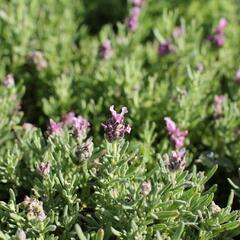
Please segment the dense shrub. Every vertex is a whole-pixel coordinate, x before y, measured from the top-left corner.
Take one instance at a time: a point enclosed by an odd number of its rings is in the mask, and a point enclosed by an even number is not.
[[[239,197],[237,186],[240,148],[239,135],[239,95],[240,71],[238,50],[239,46],[239,0],[210,1],[190,0],[183,1],[131,0],[92,0],[62,1],[52,0],[2,0],[0,7],[0,75],[3,84],[0,88],[1,141],[0,154],[0,221],[0,239],[25,239],[25,233],[29,239],[91,239],[231,239],[239,233],[239,211],[231,211],[233,200],[232,184]],[[124,122],[125,107],[120,115],[111,107],[112,116],[106,121],[108,109],[113,105],[118,109],[123,106],[128,106],[128,126]],[[216,164],[220,167],[209,184],[208,181],[216,170]],[[226,208],[221,208],[212,201],[216,192],[215,201]],[[221,185],[218,193],[215,183]]]

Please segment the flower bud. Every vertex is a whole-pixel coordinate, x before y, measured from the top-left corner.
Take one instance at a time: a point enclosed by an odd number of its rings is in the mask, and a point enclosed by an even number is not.
[[[22,229],[18,229],[15,235],[16,239],[17,240],[26,240],[26,234]]]
[[[80,162],[87,160],[92,156],[93,150],[93,148],[94,144],[93,146],[92,138],[90,138],[80,146],[77,151],[76,154]]]
[[[213,213],[214,214],[218,214],[221,210],[221,209],[217,204],[216,205],[214,201],[212,201],[211,208],[211,209]]]
[[[41,162],[37,167],[36,169],[39,174],[43,176],[47,176],[49,174],[50,170],[50,164],[48,163]]]
[[[31,52],[28,56],[28,59],[29,63],[35,67],[38,72],[39,70],[39,72],[45,69],[46,67],[47,69],[47,64],[48,66],[46,59],[44,57],[42,52],[40,51],[35,51]]]
[[[151,183],[150,181],[146,182],[143,182],[141,188],[142,192],[144,195],[148,195],[151,191],[152,190]]]

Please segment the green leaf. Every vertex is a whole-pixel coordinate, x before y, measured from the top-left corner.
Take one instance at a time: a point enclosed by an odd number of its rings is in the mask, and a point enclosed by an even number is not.
[[[184,223],[181,223],[179,227],[177,228],[175,233],[172,239],[175,240],[180,240],[181,237],[183,233],[184,229]]]
[[[80,224],[75,224],[75,230],[77,234],[79,239],[82,240],[87,240],[87,239],[84,234],[80,226],[78,225]]]

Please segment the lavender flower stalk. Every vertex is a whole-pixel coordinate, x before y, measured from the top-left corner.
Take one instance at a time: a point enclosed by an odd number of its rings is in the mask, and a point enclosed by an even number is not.
[[[105,135],[107,139],[109,142],[113,142],[120,139],[124,137],[125,133],[128,133],[128,135],[131,131],[131,129],[129,125],[125,125],[124,120],[124,116],[128,111],[126,107],[123,107],[121,113],[118,113],[114,110],[114,106],[112,106],[111,105],[110,110],[112,116],[103,124],[102,125],[104,129]]]
[[[227,28],[228,23],[226,19],[225,18],[221,18],[219,22],[217,27],[215,29],[213,33],[214,34],[211,34],[208,38],[208,39],[213,45],[214,46],[217,48],[218,48],[224,45],[225,41],[224,33],[226,26]]]
[[[142,193],[145,195],[149,195],[149,193],[150,193],[152,189],[151,182],[149,181],[147,182],[143,182],[141,188]]]

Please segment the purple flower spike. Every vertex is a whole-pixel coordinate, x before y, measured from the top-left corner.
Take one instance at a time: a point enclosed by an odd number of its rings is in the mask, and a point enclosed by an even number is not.
[[[186,154],[185,149],[181,149],[181,150],[172,151],[172,153],[167,164],[170,170],[174,171],[179,170],[184,170],[185,166],[186,166],[185,155]]]
[[[110,109],[111,114],[112,114],[111,118],[110,118],[103,124],[102,125],[104,129],[106,137],[109,142],[114,142],[112,141],[118,140],[124,137],[125,133],[129,133],[128,134],[132,131],[131,130],[130,126],[126,126],[124,122],[124,116],[128,111],[126,107],[123,107],[121,113],[117,113],[114,109],[114,106],[111,106]]]
[[[215,29],[213,34],[212,34],[208,37],[208,41],[210,41],[213,45],[214,47],[219,48],[223,46],[225,42],[224,31],[227,25],[228,24],[226,19],[225,18],[221,18],[218,25]]]
[[[166,123],[166,126],[169,137],[171,141],[175,146],[176,149],[179,149],[184,146],[184,142],[185,138],[188,134],[188,131],[180,131],[180,129],[176,127],[175,121],[174,123],[169,117],[165,117],[164,119]]]
[[[175,50],[175,49],[171,41],[169,40],[164,43],[161,43],[160,42],[158,51],[160,56],[164,56],[169,54],[176,51]]]
[[[235,78],[236,82],[240,84],[240,69],[238,69],[235,75]]]
[[[215,117],[219,117],[223,115],[223,105],[225,98],[223,95],[216,95],[214,98],[214,113]]]
[[[14,78],[12,74],[7,74],[4,79],[3,82],[4,86],[8,88],[12,88],[15,84],[15,82]]]
[[[54,120],[50,119],[49,122],[49,124],[47,132],[49,136],[52,135],[61,135],[62,133],[62,125],[58,123],[57,124]]]
[[[99,50],[99,54],[100,58],[104,59],[106,60],[111,58],[112,54],[112,46],[111,41],[107,39],[107,40],[104,41],[101,46]]]
[[[43,176],[47,176],[49,174],[50,170],[50,164],[48,163],[41,162],[37,167],[36,169],[39,174]]]

